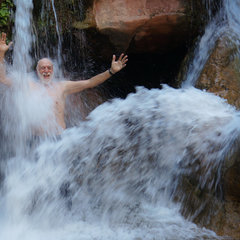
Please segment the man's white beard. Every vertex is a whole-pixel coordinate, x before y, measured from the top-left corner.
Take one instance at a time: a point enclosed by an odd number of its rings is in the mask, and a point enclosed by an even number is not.
[[[55,73],[49,74],[51,73],[41,75],[38,70],[37,72],[38,76],[41,82],[46,84],[50,83],[53,78],[54,74]],[[45,76],[49,76],[51,77],[47,79],[43,77]]]

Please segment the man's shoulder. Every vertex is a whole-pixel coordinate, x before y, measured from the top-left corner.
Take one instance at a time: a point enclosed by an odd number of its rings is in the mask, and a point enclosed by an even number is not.
[[[66,79],[59,79],[61,80],[54,81],[54,83],[59,84],[64,84],[68,82],[70,82],[70,80]]]
[[[59,80],[54,82],[54,88],[55,88],[61,91],[65,91],[66,86],[67,86],[70,81],[68,80],[64,80],[66,79],[62,80]]]

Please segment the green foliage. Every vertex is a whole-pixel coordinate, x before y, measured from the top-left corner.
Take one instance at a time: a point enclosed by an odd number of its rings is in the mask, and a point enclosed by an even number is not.
[[[12,8],[13,10],[14,5],[12,0],[3,0],[3,1],[0,6],[0,27],[3,27],[9,24],[11,13]]]

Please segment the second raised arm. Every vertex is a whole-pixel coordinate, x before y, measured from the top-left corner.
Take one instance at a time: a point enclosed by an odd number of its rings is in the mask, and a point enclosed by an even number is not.
[[[104,82],[112,76],[123,69],[126,65],[126,63],[128,60],[128,59],[127,55],[121,54],[119,58],[116,61],[116,57],[117,56],[113,55],[112,60],[111,67],[107,70],[106,71],[95,76],[87,80],[75,81],[66,81],[64,87],[64,91],[66,94],[70,94],[79,92],[85,89],[91,88],[95,87]]]

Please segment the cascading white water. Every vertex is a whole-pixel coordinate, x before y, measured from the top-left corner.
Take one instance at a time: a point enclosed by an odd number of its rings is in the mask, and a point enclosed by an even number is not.
[[[206,27],[203,35],[200,39],[194,51],[193,59],[190,63],[183,82],[182,87],[187,87],[194,86],[208,58],[210,53],[214,46],[216,41],[222,33],[224,30],[226,26],[226,21],[225,23],[226,15],[225,17],[226,12],[222,9],[217,13],[215,17],[213,17],[210,9],[211,3],[214,1],[212,0],[208,1],[207,1],[209,20],[209,22]]]
[[[58,23],[57,14],[55,9],[54,0],[51,0],[53,10],[54,14],[54,16],[56,24],[56,29],[58,40],[57,54],[58,64],[61,68],[62,62],[62,55],[61,57],[62,53],[61,51],[62,47],[62,42],[61,38],[59,25]]]
[[[32,13],[33,5],[32,0],[15,0],[16,9],[14,34],[15,33],[14,41],[13,64],[9,69],[9,79],[11,79],[12,87],[8,88],[5,93],[1,104],[5,110],[4,113],[3,125],[4,125],[3,131],[4,131],[9,140],[8,144],[13,146],[12,151],[20,154],[26,151],[26,143],[33,134],[32,130],[40,126],[42,122],[47,122],[48,118],[53,115],[52,108],[52,103],[50,98],[45,96],[45,92],[43,88],[37,92],[30,90],[30,81],[35,81],[35,75],[31,72],[32,70],[33,61],[30,53],[32,49],[33,39],[32,34]],[[54,121],[52,125],[57,125]]]
[[[222,26],[221,27],[222,22],[219,22],[219,20],[217,17],[211,21],[210,22],[205,29],[205,32],[203,36],[200,40],[197,46],[194,51],[194,57],[192,62],[191,60],[189,67],[182,85],[185,89],[185,87],[194,86],[208,58],[210,53],[214,46],[216,41],[221,34],[224,30]]]
[[[63,78],[62,65],[62,57],[63,59],[62,48],[61,26],[58,21],[58,18],[55,6],[55,0],[48,1],[46,0],[41,2],[41,9],[39,17],[44,24],[40,24],[38,27],[34,25],[33,29],[34,35],[33,37],[34,41],[34,46],[35,60],[38,60],[42,58],[50,58],[54,64],[54,68],[55,70],[54,74],[57,80]],[[48,27],[55,24],[54,31]],[[38,36],[39,31],[42,33]],[[53,18],[49,17],[53,15]],[[39,29],[36,28],[39,27]]]
[[[4,113],[5,117],[4,122],[4,129],[5,133],[9,138],[9,145],[11,141],[14,146],[17,143],[22,146],[19,148],[15,148],[16,152],[23,149],[23,145],[22,144],[29,133],[28,129],[29,126],[24,118],[24,114],[26,117],[27,115],[25,110],[28,108],[24,108],[26,100],[28,96],[29,91],[28,82],[28,73],[32,66],[32,60],[30,55],[30,51],[32,46],[31,26],[32,18],[32,13],[33,5],[32,0],[16,0],[15,5],[17,6],[15,16],[16,20],[14,30],[15,35],[14,39],[13,64],[9,70],[11,73],[11,80],[14,87],[13,89],[7,89],[5,93],[5,104],[0,104],[7,107]],[[23,106],[21,110],[19,107]]]
[[[32,45],[31,27],[32,17],[32,11],[33,5],[32,0],[15,0],[15,4],[18,6],[16,10],[15,17],[17,21],[15,23],[15,31],[14,52],[14,60],[13,64],[14,70],[15,70],[19,73],[23,74],[30,70],[32,66],[32,60],[30,56],[30,52]]]
[[[240,12],[240,4],[239,0],[233,0],[235,1],[228,0],[226,1],[224,1],[224,12],[225,10],[228,26],[228,31],[227,31],[232,38],[232,40],[237,44],[235,45],[239,48],[240,31],[239,27],[240,21],[239,10]],[[239,49],[238,50],[239,52]]]
[[[64,132],[59,142],[47,141],[41,144],[36,150],[35,161],[23,159],[18,156],[8,162],[7,172],[1,206],[5,206],[2,216],[1,232],[5,238],[39,239],[149,239],[218,239],[214,233],[205,229],[200,229],[194,224],[184,219],[179,212],[179,205],[172,202],[169,197],[175,185],[176,177],[185,169],[180,166],[185,160],[189,153],[185,151],[190,145],[194,145],[194,152],[206,155],[205,164],[213,163],[218,166],[234,140],[239,134],[240,129],[237,123],[239,119],[238,113],[221,99],[211,94],[202,92],[193,88],[186,90],[177,90],[167,87],[162,90],[147,90],[141,87],[136,94],[129,95],[126,100],[117,99],[110,103],[106,103],[94,110],[90,115],[88,121],[83,123],[80,127],[70,129]],[[217,142],[222,147],[213,154],[208,144],[202,144],[208,141]],[[202,183],[211,189],[211,183]],[[9,226],[15,230],[10,232]],[[209,178],[206,172],[205,179]]]
[[[222,99],[212,94],[201,91],[192,87],[178,90],[165,86],[162,90],[138,88],[137,93],[129,95],[125,100],[117,99],[101,105],[90,114],[88,120],[79,124],[79,126],[64,131],[60,140],[56,141],[49,139],[43,142],[26,155],[19,151],[4,160],[4,164],[0,166],[5,178],[2,182],[0,200],[0,239],[21,240],[91,240],[110,239],[123,240],[157,239],[161,240],[188,239],[220,239],[214,232],[199,227],[182,217],[180,213],[181,203],[172,202],[172,196],[178,183],[179,177],[188,170],[187,165],[194,163],[195,159],[189,156],[204,155],[203,167],[206,166],[208,170],[202,175],[199,183],[202,188],[213,189],[219,184],[219,178],[212,180],[212,171],[220,166],[238,138],[240,131],[239,123],[240,114]],[[6,127],[8,132],[23,128],[19,133],[24,134],[29,124],[42,122],[41,118],[48,105],[43,101],[42,97],[33,95],[26,97],[23,93],[19,106],[16,102],[14,108],[6,111],[14,115],[17,107],[22,114],[17,115],[18,125]],[[18,0],[16,4],[17,8],[25,4],[24,0]],[[16,22],[26,20],[20,16],[16,15]],[[15,148],[23,148],[22,144],[15,142]],[[18,28],[16,24],[16,33]]]
[[[232,40],[236,42],[236,46],[239,46],[240,32],[239,27],[240,19],[239,14],[240,8],[240,4],[239,0],[224,0],[222,2],[223,6],[218,13],[214,16],[211,15],[211,12],[209,12],[209,22],[206,27],[203,35],[198,43],[196,48],[195,48],[193,60],[191,61],[186,74],[185,79],[182,85],[184,87],[194,86],[212,50],[215,45],[216,41],[222,34],[227,32],[230,37],[231,35]],[[209,7],[213,1],[211,0],[208,3]]]

